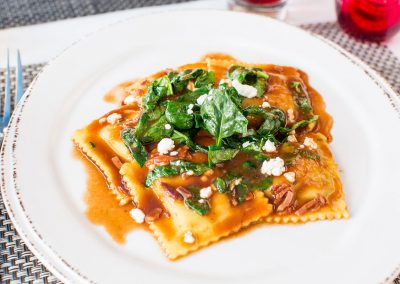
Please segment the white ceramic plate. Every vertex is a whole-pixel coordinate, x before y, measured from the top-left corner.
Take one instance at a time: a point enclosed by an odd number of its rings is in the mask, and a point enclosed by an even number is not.
[[[296,28],[267,18],[237,13],[212,11],[163,13],[131,19],[101,30],[68,49],[45,68],[26,93],[14,116],[2,150],[2,192],[7,209],[20,235],[45,265],[64,282],[133,283],[161,281],[165,283],[245,282],[264,283],[376,283],[384,281],[400,263],[399,221],[400,217],[399,163],[400,159],[400,133],[399,102],[394,92],[374,72],[341,50]],[[349,220],[317,222],[299,226],[264,226],[238,237],[216,244],[175,262],[167,261],[157,244],[147,232],[135,231],[129,235],[127,244],[122,246],[115,244],[103,229],[88,222],[84,216],[85,171],[82,165],[72,157],[70,137],[73,132],[113,107],[101,101],[105,92],[119,82],[151,73],[160,69],[198,60],[204,53],[217,51],[228,53],[244,61],[272,63],[299,67],[309,74],[311,83],[324,97],[329,111],[335,119],[332,148],[340,168],[351,216]]]

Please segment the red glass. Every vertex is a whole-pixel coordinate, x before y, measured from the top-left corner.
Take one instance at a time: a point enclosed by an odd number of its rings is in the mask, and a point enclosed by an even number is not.
[[[396,33],[400,28],[400,0],[336,0],[336,9],[339,23],[343,29],[355,37],[372,41],[383,41],[388,39]]]

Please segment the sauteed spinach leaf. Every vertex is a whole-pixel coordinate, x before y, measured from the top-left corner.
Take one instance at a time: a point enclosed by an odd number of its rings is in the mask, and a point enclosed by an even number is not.
[[[222,146],[222,138],[226,138],[238,133],[242,134],[246,133],[248,121],[241,111],[228,95],[224,89],[219,88],[217,89],[213,89],[211,93],[201,106],[200,113],[204,123],[204,126],[211,135],[215,137],[217,146]]]

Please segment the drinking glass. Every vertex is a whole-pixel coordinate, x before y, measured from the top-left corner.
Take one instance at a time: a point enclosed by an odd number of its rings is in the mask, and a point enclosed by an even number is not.
[[[400,0],[336,0],[336,9],[339,25],[347,32],[355,37],[366,40],[379,42],[387,40],[397,32],[400,28]]]
[[[283,20],[286,15],[286,7],[287,0],[229,0],[228,2],[230,9],[235,10],[262,14]]]

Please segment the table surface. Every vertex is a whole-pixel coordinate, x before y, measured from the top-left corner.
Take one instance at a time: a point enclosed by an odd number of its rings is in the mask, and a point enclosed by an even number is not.
[[[0,30],[0,67],[5,65],[2,55],[6,53],[8,47],[12,53],[17,47],[21,50],[24,64],[32,64],[46,62],[48,61],[74,42],[100,28],[121,20],[131,17],[146,14],[152,12],[158,12],[167,10],[196,9],[214,9],[223,10],[227,9],[227,0],[208,0],[206,1],[198,1],[180,4],[127,10],[64,20],[42,24],[21,27],[11,28]],[[286,22],[296,25],[310,23],[335,21],[334,0],[289,0],[287,8],[287,13]],[[400,32],[385,44],[400,58]]]

